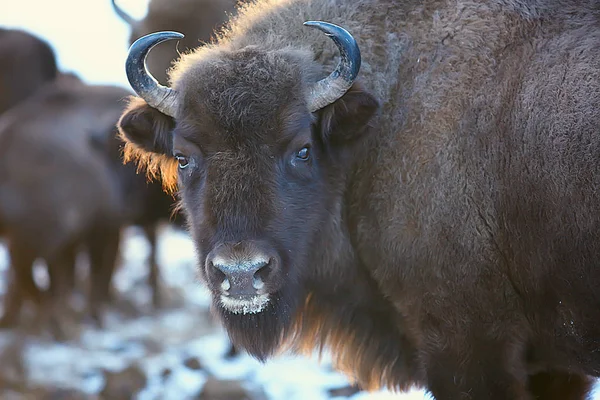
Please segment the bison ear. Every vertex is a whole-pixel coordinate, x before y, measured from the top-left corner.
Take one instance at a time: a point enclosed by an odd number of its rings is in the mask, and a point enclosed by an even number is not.
[[[160,154],[171,155],[172,149],[172,131],[175,125],[174,119],[151,107],[142,99],[134,96],[130,101],[129,105],[122,115],[117,125],[119,129],[122,139],[143,151]]]
[[[334,146],[342,146],[355,143],[357,140],[361,139],[368,130],[369,123],[380,107],[378,100],[364,89],[360,84],[355,83],[342,97],[333,103],[327,106],[320,111],[318,122],[324,142]]]

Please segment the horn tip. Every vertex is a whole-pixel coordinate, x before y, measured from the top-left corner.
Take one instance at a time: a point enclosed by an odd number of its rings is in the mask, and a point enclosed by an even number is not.
[[[161,42],[163,41],[177,39],[181,39],[185,37],[182,33],[174,31],[161,31],[157,32],[150,33],[141,37],[133,43],[138,42],[142,43],[150,40],[155,41]]]
[[[164,33],[169,33],[173,38],[177,38],[180,39],[185,37],[185,35],[179,32],[173,31],[167,31]]]
[[[345,36],[350,38],[353,40],[352,36],[346,29],[341,26],[329,22],[321,21],[316,21],[310,20],[303,23],[304,26],[312,27],[317,29],[323,32],[328,35],[341,36]]]
[[[145,36],[156,35],[160,35],[161,38],[170,39],[180,39],[185,37],[185,35],[179,32],[175,31],[162,31],[153,33],[150,34]]]
[[[305,21],[303,24],[304,26],[317,27],[317,28],[324,27],[334,26],[336,25],[326,22],[322,21],[318,21],[310,20],[309,21]]]

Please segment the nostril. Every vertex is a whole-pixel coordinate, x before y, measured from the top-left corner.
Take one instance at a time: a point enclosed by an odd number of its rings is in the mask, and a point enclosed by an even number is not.
[[[209,262],[209,267],[212,271],[213,276],[214,276],[216,281],[223,281],[227,279],[227,277],[225,273],[218,266],[211,262]]]
[[[260,268],[254,273],[253,280],[253,287],[258,290],[264,288],[265,284],[264,282],[266,281],[269,275],[272,268],[271,265],[271,260],[270,262],[266,264]]]
[[[229,278],[227,276],[218,266],[211,262],[209,262],[209,267],[211,268],[215,283],[219,283],[220,281],[220,287],[223,292],[225,292],[229,291],[231,287],[231,283]]]

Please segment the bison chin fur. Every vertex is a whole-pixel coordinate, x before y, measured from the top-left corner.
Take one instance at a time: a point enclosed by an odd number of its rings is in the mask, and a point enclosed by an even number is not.
[[[295,316],[302,299],[306,298],[306,293],[297,285],[288,285],[281,290],[270,295],[270,300],[265,309],[258,313],[252,314],[234,314],[220,306],[218,297],[213,295],[213,311],[220,320],[227,332],[232,343],[237,347],[244,348],[250,355],[263,362],[278,352],[285,340],[291,333],[290,331],[293,327]]]

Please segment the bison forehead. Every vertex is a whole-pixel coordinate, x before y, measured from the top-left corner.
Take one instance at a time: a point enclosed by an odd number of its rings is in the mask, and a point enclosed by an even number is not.
[[[263,51],[251,46],[241,50],[229,51],[203,51],[201,56],[183,58],[175,75],[174,87],[183,95],[183,113],[187,118],[191,115],[201,118],[207,118],[230,133],[240,129],[262,130],[275,128],[281,121],[281,113],[291,105],[304,103],[306,75],[303,70],[306,63],[305,53],[289,50]]]

